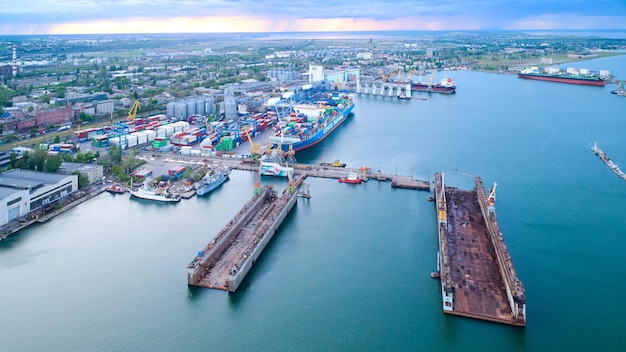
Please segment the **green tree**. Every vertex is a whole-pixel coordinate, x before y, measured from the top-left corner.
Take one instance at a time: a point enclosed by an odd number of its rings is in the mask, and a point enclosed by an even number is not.
[[[76,153],[74,160],[79,163],[89,163],[93,161],[96,157],[95,153],[94,152],[90,150],[85,153],[79,152]]]
[[[122,163],[123,170],[127,173],[129,173],[132,171],[141,164],[140,160],[137,159],[135,153],[131,153],[127,154],[125,159]]]
[[[93,121],[94,117],[84,112],[80,112],[79,117],[80,120],[85,121]]]
[[[16,168],[18,158],[15,152],[11,152],[9,156],[10,168]]]
[[[109,154],[112,162],[114,163],[118,163],[121,162],[122,152],[121,148],[117,145],[114,144],[110,146]]]
[[[13,135],[6,135],[2,137],[2,141],[5,143],[10,143],[16,140],[16,137]]]
[[[60,143],[61,139],[60,141],[60,136],[58,135],[56,135],[54,139],[53,143],[57,143],[56,144]]]
[[[37,171],[43,171],[44,169],[44,163],[47,157],[47,150],[39,147],[35,147],[31,155],[29,155],[28,162],[28,168]]]
[[[111,158],[109,154],[105,154],[98,157],[97,164],[102,165],[105,173],[107,173],[112,165],[112,163]]]
[[[46,104],[50,104],[50,100],[51,100],[50,94],[43,94],[40,98],[40,100],[41,102]]]
[[[53,173],[57,171],[60,167],[63,161],[61,157],[57,155],[58,156],[48,156],[44,163],[44,171],[47,172]]]
[[[78,171],[75,171],[71,173],[74,175],[78,175],[78,188],[82,188],[88,185],[89,185],[89,181],[88,176]]]

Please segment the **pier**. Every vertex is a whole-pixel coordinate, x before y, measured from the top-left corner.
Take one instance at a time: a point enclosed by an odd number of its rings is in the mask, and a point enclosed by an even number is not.
[[[188,285],[198,286],[235,292],[284,219],[296,203],[297,195],[296,189],[302,184],[304,177],[300,176],[293,184],[283,191],[282,195],[278,195],[271,186],[265,186],[259,194],[250,199],[236,215],[204,249],[200,251],[187,267]]]
[[[385,174],[379,171],[374,173],[371,169],[366,167],[356,168],[335,167],[296,163],[289,166],[294,168],[295,172],[305,177],[312,177],[338,179],[347,177],[351,174],[356,174],[360,177],[362,181],[367,181],[373,179],[377,181],[387,182],[391,181],[391,188],[398,188],[430,191],[430,181],[415,180],[409,176]],[[256,163],[236,162],[229,166],[233,169],[248,171],[258,171],[259,165]]]
[[[407,99],[411,99],[411,82],[393,82],[377,81],[365,82],[358,81],[357,83],[356,92],[360,94],[375,95],[381,96],[398,97],[403,97]]]
[[[440,278],[444,313],[452,314],[518,326],[526,326],[526,310],[524,288],[515,271],[495,215],[495,184],[487,197],[480,177],[475,177],[475,189],[467,191],[445,186],[443,173],[436,173],[434,185],[438,226],[439,250],[436,276]]]

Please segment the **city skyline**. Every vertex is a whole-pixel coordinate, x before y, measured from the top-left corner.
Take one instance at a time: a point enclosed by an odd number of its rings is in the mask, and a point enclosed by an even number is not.
[[[17,4],[0,4],[0,35],[23,34],[107,34],[130,33],[214,33],[237,32],[300,32],[325,31],[432,30],[495,30],[626,29],[626,3],[622,0],[595,0],[592,7],[588,1],[578,0],[542,0],[506,1],[486,0],[402,1],[391,3],[377,0],[360,2],[346,0],[339,3],[328,1],[307,2],[300,0],[281,1],[183,0],[110,0],[96,1],[74,0],[24,0]]]

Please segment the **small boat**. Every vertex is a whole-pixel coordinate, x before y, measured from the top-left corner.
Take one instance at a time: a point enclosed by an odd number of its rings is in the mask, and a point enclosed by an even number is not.
[[[338,182],[343,183],[360,184],[362,181],[357,175],[356,173],[351,173],[346,177],[340,177],[338,180]]]
[[[434,196],[428,196],[427,199],[429,201],[434,201],[435,200]]]
[[[440,276],[439,272],[431,272],[430,275],[431,278],[439,278]]]
[[[105,190],[110,193],[113,194],[122,194],[126,192],[126,190],[125,189],[118,186],[116,185],[118,184],[112,184],[112,185],[106,188]]]
[[[329,167],[346,167],[346,163],[342,163],[338,160],[333,161],[335,162],[330,163],[324,162],[320,163],[320,166]]]

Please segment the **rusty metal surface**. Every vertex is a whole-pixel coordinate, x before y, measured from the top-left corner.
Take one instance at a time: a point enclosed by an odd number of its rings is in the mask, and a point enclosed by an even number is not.
[[[489,236],[485,222],[482,216],[475,191],[465,191],[446,187],[446,202],[448,209],[448,233],[447,237],[450,273],[455,289],[455,299],[453,311],[448,313],[513,324],[515,320],[509,303],[492,241]]]

